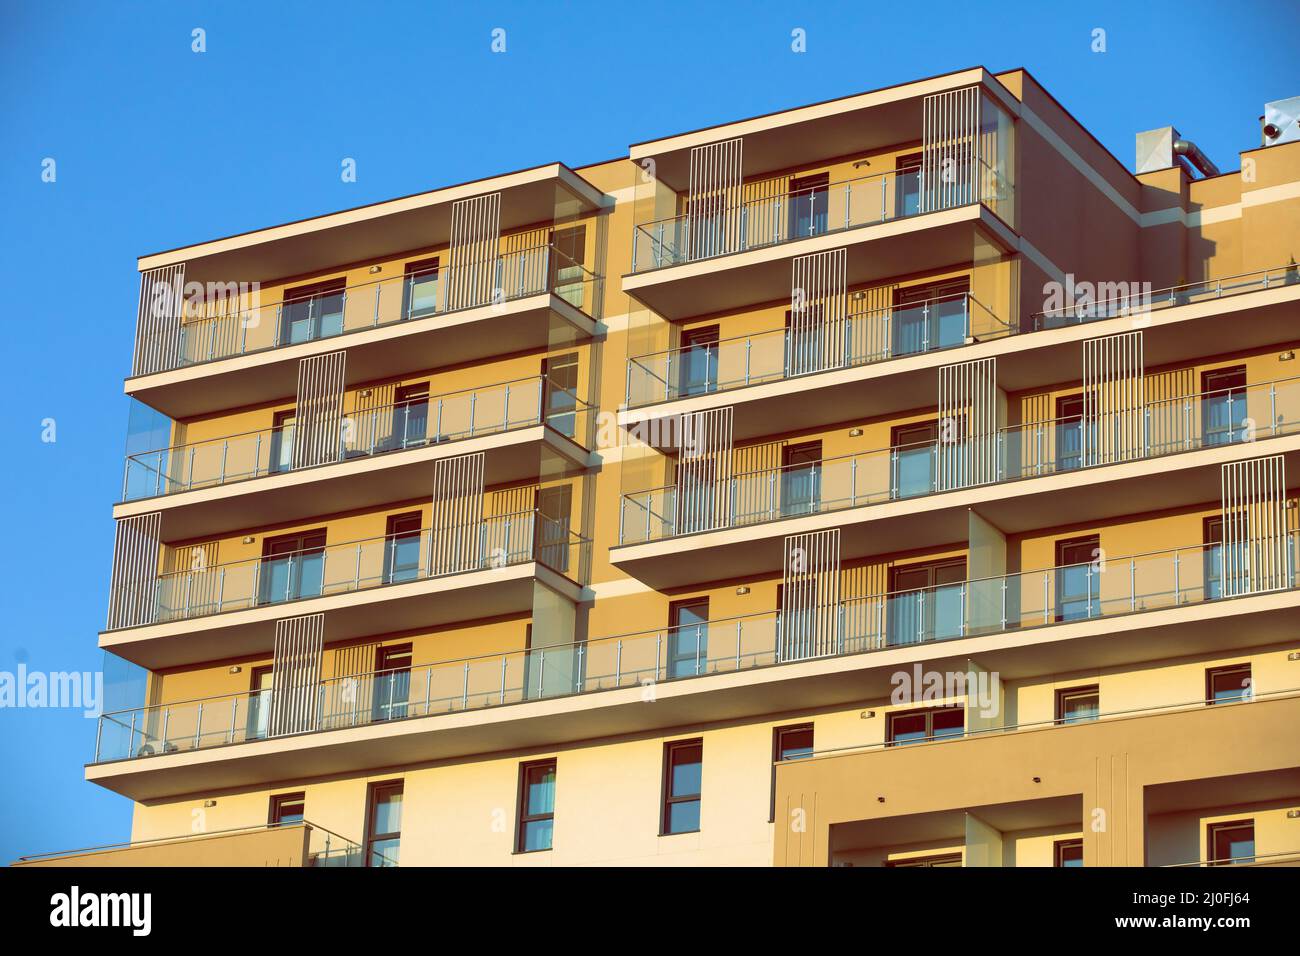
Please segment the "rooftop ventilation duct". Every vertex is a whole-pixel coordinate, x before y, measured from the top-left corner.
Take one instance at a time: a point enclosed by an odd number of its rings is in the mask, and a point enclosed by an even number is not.
[[[1167,169],[1179,165],[1191,172],[1191,166],[1204,177],[1219,176],[1219,170],[1194,143],[1181,137],[1177,130],[1170,126],[1136,134],[1136,170],[1138,174]]]
[[[1270,146],[1290,142],[1300,141],[1300,96],[1264,104],[1264,114],[1261,118],[1262,126],[1262,146]]]

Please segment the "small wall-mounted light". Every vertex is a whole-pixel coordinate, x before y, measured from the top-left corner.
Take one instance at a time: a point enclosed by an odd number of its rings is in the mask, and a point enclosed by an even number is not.
[[[372,396],[374,390],[367,388],[363,389],[359,392],[359,396],[363,398],[368,398]]]
[[[860,713],[860,719],[871,719],[876,716],[876,712],[873,710],[865,710]]]
[[[204,801],[203,804],[204,808],[211,808],[217,806],[217,801],[210,799]]]
[[[876,797],[878,803],[885,803],[886,801],[885,797],[882,795]]]
[[[241,539],[243,544],[252,544],[256,541],[254,536],[245,536]]]
[[[864,159],[856,161],[852,164],[852,168],[859,168],[870,165],[870,159]]]
[[[242,669],[241,665],[233,665],[228,668],[228,673],[232,675],[241,673]]]
[[[373,265],[368,270],[370,274],[376,274],[382,272],[382,267],[378,265]]]
[[[866,296],[866,292],[861,290],[855,291],[852,295],[853,301],[861,301],[865,300]]]
[[[1300,652],[1293,651],[1293,652],[1288,653],[1287,660],[1291,662],[1300,661]]]
[[[1032,779],[1034,783],[1041,783],[1041,777],[1035,775]]]
[[[1300,809],[1293,809],[1287,811],[1286,817],[1289,819],[1300,819]]]
[[[849,434],[850,437],[860,437],[864,434],[864,430],[860,427],[857,427],[850,429]]]
[[[1295,352],[1292,350],[1288,350],[1279,354],[1279,361],[1292,361],[1295,357]]]
[[[751,593],[750,587],[746,586],[740,586],[735,589],[736,595],[741,596],[747,595]]]

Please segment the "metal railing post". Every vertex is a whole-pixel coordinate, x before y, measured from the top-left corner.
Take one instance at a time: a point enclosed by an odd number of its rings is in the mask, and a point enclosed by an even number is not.
[[[231,703],[231,719],[230,728],[228,736],[228,742],[233,743],[235,739],[235,734],[237,722],[238,704],[239,697],[233,697]]]
[[[201,744],[203,712],[203,702],[199,701],[197,709],[196,724],[194,743],[194,749],[199,749]],[[164,733],[163,747],[164,753],[166,749],[166,737]]]
[[[615,683],[615,687],[619,686],[621,682],[621,662],[623,646],[623,642],[621,638],[616,641]]]

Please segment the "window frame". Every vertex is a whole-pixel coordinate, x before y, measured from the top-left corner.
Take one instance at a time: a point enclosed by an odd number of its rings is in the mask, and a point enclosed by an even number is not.
[[[667,639],[665,643],[665,679],[671,680],[700,675],[707,672],[707,662],[710,615],[710,600],[708,594],[670,601],[668,612]],[[681,655],[679,634],[683,625],[679,623],[680,612],[687,608],[703,606],[703,620],[693,625],[696,629],[695,650],[691,655]],[[675,672],[674,665],[683,661],[693,662],[692,673],[679,674]]]
[[[1066,725],[1096,721],[1100,716],[1100,695],[1099,684],[1090,684],[1057,689],[1054,696],[1055,702],[1055,724],[1060,725]],[[1097,701],[1097,716],[1085,718],[1067,718],[1063,704],[1071,697],[1094,696]]]
[[[894,860],[886,860],[883,865],[887,868],[933,868],[937,866],[949,866],[954,865],[961,866],[963,862],[962,852],[925,855]]]
[[[1255,839],[1255,818],[1244,818],[1239,820],[1224,821],[1206,824],[1206,862],[1213,866],[1223,866],[1242,865],[1246,863],[1253,863],[1258,857],[1257,848],[1254,847]],[[1218,857],[1215,853],[1215,845],[1218,835],[1223,832],[1248,828],[1250,829],[1253,853],[1249,857],[1238,859],[1230,857]]]
[[[1248,701],[1253,698],[1253,669],[1250,661],[1235,664],[1206,668],[1205,674],[1205,702],[1207,706],[1212,706],[1230,703],[1238,703]],[[1242,691],[1241,696],[1234,698],[1216,699],[1214,693],[1214,681],[1217,677],[1245,672],[1248,682],[1242,684]]]
[[[554,843],[554,809],[547,813],[535,814],[528,812],[528,775],[530,771],[549,767],[555,775],[554,787],[558,792],[558,757],[521,762],[519,768],[516,809],[515,843],[513,853],[524,854],[552,851]],[[526,824],[548,820],[552,822],[552,845],[531,849],[525,849]]]
[[[773,727],[771,785],[769,822],[775,822],[776,772],[776,764],[789,761],[782,759],[782,750],[781,741],[784,734],[797,733],[808,733],[810,737],[809,755],[792,759],[805,759],[815,753],[815,734],[814,723],[810,721]]]
[[[703,749],[703,737],[697,737],[664,742],[661,782],[660,818],[659,837],[672,836],[702,832]],[[694,747],[699,747],[700,790],[691,794],[672,796],[673,769],[672,756],[676,751]],[[670,830],[671,809],[674,804],[696,802],[700,808],[700,823],[694,830]]]
[[[1083,839],[1081,838],[1071,838],[1056,840],[1053,845],[1053,868],[1067,868],[1063,862],[1063,851],[1073,849],[1077,847],[1079,851],[1080,866],[1083,866]]]
[[[305,791],[299,791],[271,795],[268,802],[268,826],[272,827],[290,825],[297,823],[305,823]],[[303,812],[300,820],[287,823],[281,819],[284,806],[296,804],[302,805]]]
[[[902,709],[888,712],[886,716],[886,747],[904,746],[921,743],[930,743],[958,736],[966,737],[965,707],[961,705],[941,705],[928,707]],[[912,740],[898,741],[894,739],[893,725],[896,719],[903,717],[913,717],[924,714],[926,721],[926,736]],[[962,716],[962,725],[961,734],[934,735],[933,714],[942,712],[955,712]]]
[[[380,833],[374,832],[380,795],[394,791],[402,796],[404,809],[404,778],[369,783],[367,791],[367,804],[364,833],[364,866],[368,868],[373,866],[372,861],[374,853],[373,844],[387,840],[398,840],[400,849],[401,831]]]

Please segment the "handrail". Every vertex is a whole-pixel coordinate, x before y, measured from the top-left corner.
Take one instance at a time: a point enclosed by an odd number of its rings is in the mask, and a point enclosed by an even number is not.
[[[328,835],[360,849],[360,843],[350,840],[334,832],[304,819],[289,823],[275,823],[257,824],[212,831],[96,845],[73,849],[31,854],[17,857],[17,862],[31,862],[48,859],[55,859],[77,855],[108,852],[117,850],[143,848],[151,846],[204,840],[239,834],[297,827],[308,828]]]

